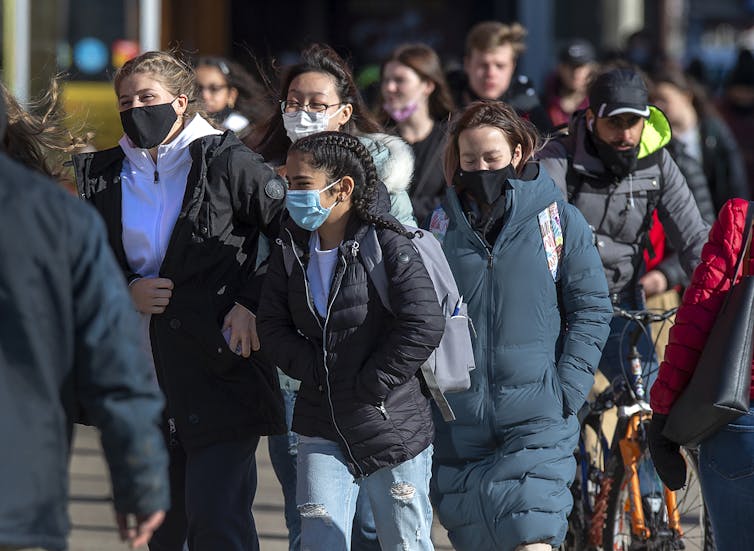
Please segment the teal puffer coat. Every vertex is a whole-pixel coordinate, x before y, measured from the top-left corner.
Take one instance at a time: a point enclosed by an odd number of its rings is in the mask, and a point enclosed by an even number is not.
[[[429,229],[440,239],[475,327],[474,349],[476,368],[471,374],[471,389],[447,396],[458,420],[451,423],[437,422],[433,473],[431,488],[440,521],[448,529],[450,540],[458,551],[512,550],[523,543],[548,542],[556,548],[563,540],[572,503],[569,487],[575,473],[574,451],[579,433],[575,414],[583,404],[607,338],[612,311],[602,265],[589,228],[579,211],[564,201],[563,196],[550,177],[534,163],[523,172],[532,178],[507,181],[505,220],[491,251],[468,223],[455,190],[450,189],[442,206],[433,213]],[[551,271],[544,242],[558,234],[556,227],[562,231],[562,249]]]

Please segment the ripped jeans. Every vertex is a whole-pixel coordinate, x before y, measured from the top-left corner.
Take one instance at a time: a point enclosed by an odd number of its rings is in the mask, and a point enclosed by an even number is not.
[[[337,443],[320,438],[300,436],[298,454],[297,503],[301,518],[301,551],[350,551],[352,525],[359,489],[367,492],[373,511],[377,533],[383,551],[430,551],[434,549],[431,541],[432,509],[429,497],[429,482],[431,475],[432,445],[414,458],[392,467],[385,467],[364,478],[355,479],[349,471],[343,454]]]

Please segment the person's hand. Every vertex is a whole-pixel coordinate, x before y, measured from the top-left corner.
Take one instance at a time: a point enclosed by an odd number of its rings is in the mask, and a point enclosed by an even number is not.
[[[149,541],[153,534],[162,523],[165,517],[165,512],[161,510],[150,514],[144,515],[135,515],[120,513],[116,513],[116,520],[121,541],[128,542],[129,548],[134,549],[146,545]],[[129,528],[129,522],[133,523]]]
[[[131,283],[129,286],[132,298],[138,311],[147,314],[159,314],[163,313],[170,300],[172,295],[173,283],[170,279],[164,278],[140,278]]]
[[[639,283],[643,286],[646,296],[649,297],[663,293],[668,290],[668,282],[666,276],[659,270],[650,270],[639,279]]]
[[[667,419],[666,415],[654,413],[648,427],[647,436],[652,460],[658,474],[666,486],[673,491],[680,489],[686,483],[686,464],[680,452],[680,445],[665,437],[662,433]]]
[[[240,347],[240,353],[243,357],[248,358],[252,351],[259,351],[260,345],[256,329],[255,315],[246,308],[237,303],[224,318],[223,331],[230,328],[230,337],[228,340],[228,345],[231,350],[235,352]]]

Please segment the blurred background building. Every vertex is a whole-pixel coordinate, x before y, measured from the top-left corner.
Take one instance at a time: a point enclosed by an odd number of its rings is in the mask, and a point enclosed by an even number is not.
[[[489,19],[521,22],[528,30],[528,50],[519,62],[519,71],[528,75],[539,88],[554,65],[557,51],[566,40],[576,37],[589,39],[604,56],[620,49],[640,63],[652,59],[673,59],[684,68],[692,64],[714,90],[734,64],[739,46],[754,49],[754,0],[507,0],[379,0],[311,0],[301,1],[231,0],[0,0],[2,23],[0,66],[2,78],[22,101],[37,97],[49,84],[52,75],[65,74],[64,98],[67,110],[78,118],[85,118],[96,133],[95,146],[112,146],[121,132],[109,82],[115,69],[143,50],[178,47],[192,54],[217,54],[232,57],[249,68],[270,73],[270,59],[281,65],[295,58],[296,52],[312,41],[326,41],[350,59],[364,87],[377,77],[379,63],[396,44],[408,41],[424,41],[436,49],[449,68],[462,62],[465,33],[476,22]]]

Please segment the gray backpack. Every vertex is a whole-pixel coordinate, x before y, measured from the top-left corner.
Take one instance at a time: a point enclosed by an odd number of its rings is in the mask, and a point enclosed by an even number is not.
[[[419,253],[435,288],[438,300],[445,315],[445,329],[440,344],[421,367],[422,375],[429,391],[444,419],[448,422],[454,420],[455,416],[444,394],[463,391],[470,388],[470,371],[475,368],[470,331],[473,327],[467,313],[467,305],[463,303],[454,278],[440,243],[430,232],[420,231],[418,236],[410,241]],[[359,250],[364,264],[385,308],[392,313],[388,295],[388,280],[382,257],[382,253],[375,229],[372,227],[361,242]],[[408,231],[419,231],[415,228],[405,226]]]
[[[430,232],[421,231],[411,242],[420,255],[432,281],[440,304],[445,314],[445,329],[440,344],[421,367],[422,375],[429,391],[445,421],[453,421],[455,416],[444,394],[463,391],[470,388],[470,371],[475,368],[470,331],[473,327],[467,313],[467,305],[463,303],[454,278],[440,243]],[[383,305],[389,312],[393,313],[389,300],[388,287],[388,278],[386,273],[380,244],[375,230],[372,226],[359,244],[359,254]],[[295,253],[289,246],[282,247],[286,272],[290,277],[295,260]],[[408,231],[419,231],[415,228],[405,226]]]

